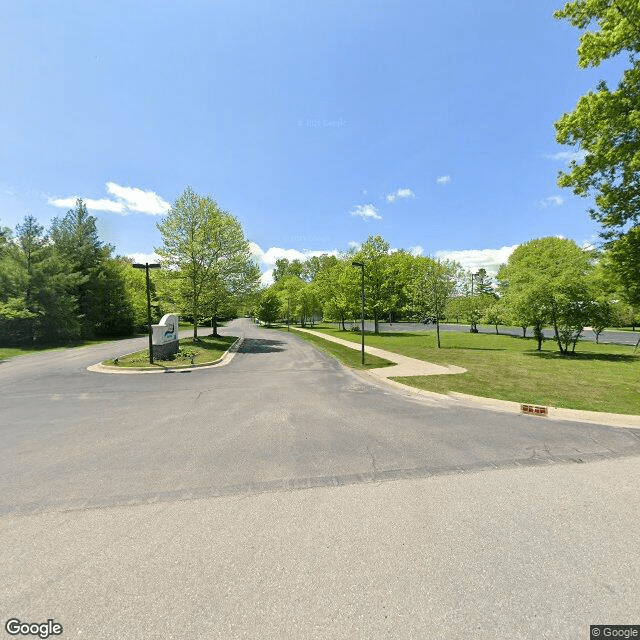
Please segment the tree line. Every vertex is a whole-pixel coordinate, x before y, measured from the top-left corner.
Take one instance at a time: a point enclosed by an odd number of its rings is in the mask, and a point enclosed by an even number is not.
[[[134,269],[130,258],[114,255],[114,248],[99,239],[95,217],[89,214],[82,200],[62,218],[54,218],[48,231],[30,214],[14,229],[0,228],[0,344],[21,346],[62,343],[95,338],[125,337],[147,330],[146,278],[143,270]],[[197,339],[197,324],[209,318],[217,334],[217,319],[235,315],[257,290],[260,273],[253,261],[240,224],[235,217],[221,209],[212,198],[199,196],[187,187],[158,226],[164,244],[155,250],[161,257],[163,269],[152,272],[150,286],[152,305],[152,321],[157,323],[164,313],[176,312],[194,322],[194,339]]]
[[[571,240],[553,237],[536,239],[520,245],[500,269],[494,281],[483,267],[473,274],[455,262],[414,255],[406,250],[392,251],[388,242],[380,236],[370,236],[359,249],[336,255],[313,256],[305,261],[281,259],[277,261],[273,274],[274,283],[262,292],[257,314],[266,324],[280,321],[312,325],[319,319],[338,323],[343,330],[357,321],[361,313],[361,272],[353,263],[364,263],[365,315],[374,325],[374,332],[378,334],[380,323],[402,320],[433,321],[437,330],[437,342],[440,347],[439,324],[445,320],[469,323],[471,331],[477,331],[477,323],[500,325],[521,326],[525,337],[531,327],[540,349],[544,339],[543,328],[549,326],[554,329],[554,339],[561,353],[573,351],[586,326],[592,327],[598,337],[606,326],[621,325],[635,326],[639,321],[640,297],[633,282],[626,282],[621,276],[610,253],[581,248]]]

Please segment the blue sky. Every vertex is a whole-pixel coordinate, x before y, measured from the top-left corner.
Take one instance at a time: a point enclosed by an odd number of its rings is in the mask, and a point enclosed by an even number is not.
[[[100,235],[123,255],[150,254],[162,241],[154,225],[187,185],[239,218],[265,272],[277,257],[345,249],[379,233],[394,247],[458,258],[468,267],[490,267],[506,259],[511,248],[534,237],[559,234],[582,243],[595,240],[599,227],[586,214],[591,202],[556,187],[556,176],[572,149],[555,144],[553,123],[602,77],[614,84],[625,61],[612,61],[593,71],[577,68],[578,31],[551,16],[563,2],[544,0],[458,0],[452,3],[423,0],[349,0],[331,1],[257,0],[57,2],[24,0],[4,3],[0,34],[0,73],[4,94],[0,106],[0,225],[13,227],[30,213],[47,227],[54,216],[63,216],[76,196],[84,198],[99,221]]]

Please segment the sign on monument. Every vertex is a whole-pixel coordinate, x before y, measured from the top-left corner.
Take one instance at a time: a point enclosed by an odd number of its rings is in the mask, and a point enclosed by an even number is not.
[[[178,352],[179,346],[178,332],[179,326],[178,316],[171,314],[165,314],[158,325],[152,325],[152,338],[153,354],[154,358],[163,359]]]

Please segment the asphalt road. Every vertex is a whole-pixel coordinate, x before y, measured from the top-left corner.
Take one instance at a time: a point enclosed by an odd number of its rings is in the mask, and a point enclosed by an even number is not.
[[[435,331],[435,325],[409,322],[379,322],[379,332],[398,332]],[[640,338],[640,332],[626,331],[603,331],[599,337],[599,343],[615,343],[635,346]],[[469,332],[470,325],[452,324],[440,324],[441,331]],[[522,327],[506,327],[498,325],[499,334],[507,335],[522,336]],[[596,338],[595,333],[590,329],[585,329],[580,340],[594,342]],[[477,325],[480,333],[495,334],[495,327],[488,325]],[[548,328],[543,330],[546,339],[550,340],[555,338],[553,330]],[[374,326],[373,322],[365,321],[365,331],[374,331]],[[527,328],[527,337],[533,337],[533,329]],[[356,326],[361,326],[356,321]],[[355,323],[348,323],[350,326]]]
[[[640,438],[635,431],[515,415],[468,407],[452,400],[419,400],[367,382],[291,334],[261,329],[242,319],[223,329],[228,334],[245,336],[244,346],[227,367],[178,373],[115,375],[88,372],[86,366],[144,345],[144,339],[18,358],[1,363],[2,409],[0,420],[0,561],[4,575],[0,592],[0,612],[23,620],[60,619],[69,635],[96,638],[426,637],[426,630],[441,631],[440,637],[469,637],[461,625],[461,610],[486,637],[572,637],[599,614],[628,612],[640,618],[637,596],[638,558],[634,510],[623,513],[613,534],[608,524],[613,509],[638,506],[629,497],[640,451]],[[598,581],[582,590],[592,599],[614,592],[607,605],[584,610],[584,602],[573,599],[580,574],[566,581],[566,571],[582,571],[606,535],[614,536],[604,547],[612,562],[598,564]],[[572,607],[555,617],[554,635],[539,635],[551,592],[572,594]],[[590,526],[576,552],[565,549],[575,531]],[[487,598],[481,610],[492,616],[478,620],[477,598]],[[518,634],[498,630],[518,618]],[[435,565],[426,570],[424,554],[433,554]],[[510,599],[520,610],[499,609]]]

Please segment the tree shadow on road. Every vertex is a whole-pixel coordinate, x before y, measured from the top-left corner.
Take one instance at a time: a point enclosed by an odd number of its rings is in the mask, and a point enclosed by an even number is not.
[[[266,353],[281,352],[285,350],[283,346],[285,343],[278,340],[274,340],[250,338],[245,338],[239,348],[237,353]]]

